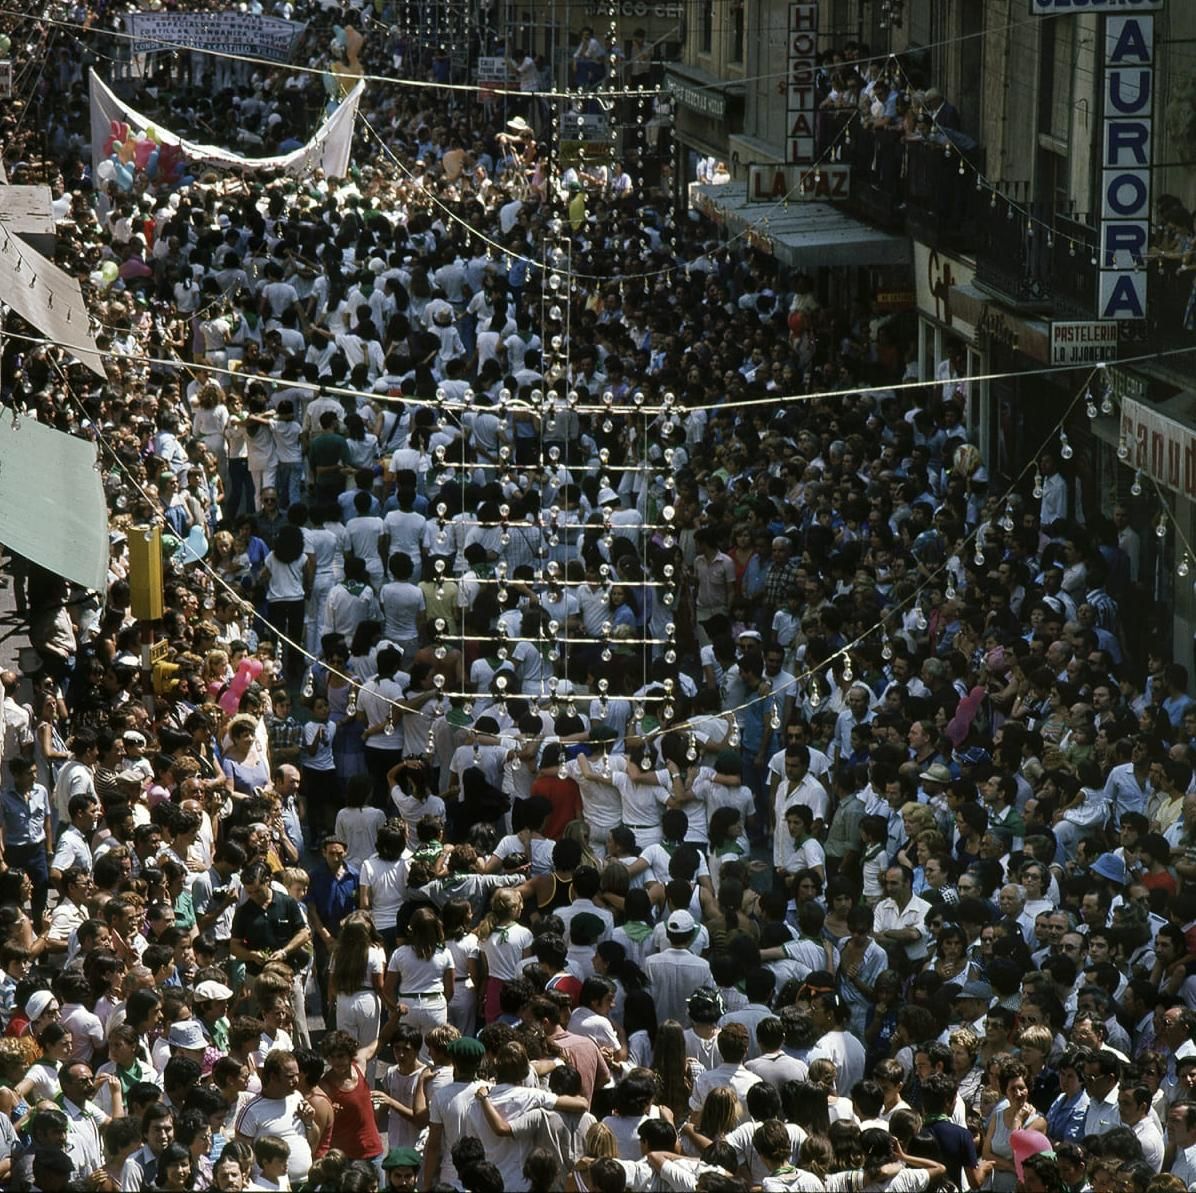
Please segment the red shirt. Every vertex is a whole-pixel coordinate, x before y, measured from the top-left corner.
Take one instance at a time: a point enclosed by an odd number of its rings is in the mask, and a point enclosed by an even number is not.
[[[532,782],[531,796],[542,796],[548,799],[552,805],[552,810],[542,831],[545,837],[555,840],[561,839],[568,822],[581,817],[581,799],[578,785],[572,778],[560,779],[556,774],[539,776]]]
[[[336,1082],[327,1077],[319,1086],[331,1101],[334,1113],[331,1135],[328,1146],[342,1151],[352,1159],[372,1160],[383,1152],[383,1145],[376,1123],[369,1085],[359,1067],[354,1063],[353,1072],[358,1080],[353,1090],[342,1090]]]

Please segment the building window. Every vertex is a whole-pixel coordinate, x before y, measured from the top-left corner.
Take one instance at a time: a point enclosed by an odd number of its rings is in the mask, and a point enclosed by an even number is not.
[[[731,0],[731,15],[732,41],[729,61],[736,63],[742,63],[744,59],[745,19],[745,0]]]
[[[714,10],[714,0],[702,0],[700,52],[708,54],[712,52],[713,44]]]

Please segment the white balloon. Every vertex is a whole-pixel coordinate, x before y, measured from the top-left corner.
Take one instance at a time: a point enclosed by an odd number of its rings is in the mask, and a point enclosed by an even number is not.
[[[115,164],[110,159],[105,159],[98,164],[96,171],[97,177],[101,182],[106,183],[111,181],[115,178],[116,172]]]

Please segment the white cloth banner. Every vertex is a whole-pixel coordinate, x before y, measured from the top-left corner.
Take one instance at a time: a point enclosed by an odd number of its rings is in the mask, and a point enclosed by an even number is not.
[[[112,134],[112,122],[127,123],[133,133],[141,132],[152,125],[155,129],[155,137],[159,144],[180,146],[187,159],[196,165],[205,164],[242,173],[281,172],[300,178],[322,168],[327,177],[343,177],[348,168],[358,102],[364,90],[364,82],[359,82],[306,145],[286,155],[257,158],[245,157],[223,148],[184,140],[123,103],[92,69],[90,73],[90,108],[92,167],[94,172],[104,158],[104,145]]]
[[[132,38],[131,53],[144,54],[183,48],[267,58],[282,62],[289,61],[293,47],[306,26],[304,22],[297,22],[271,16],[226,11],[209,13],[181,12],[134,13],[125,15],[126,30]]]

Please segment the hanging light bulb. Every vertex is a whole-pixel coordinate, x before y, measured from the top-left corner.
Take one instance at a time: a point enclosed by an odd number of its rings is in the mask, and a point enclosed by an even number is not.
[[[740,733],[737,721],[732,721],[728,736],[728,743],[731,748],[738,748],[740,741]]]
[[[384,733],[388,736],[392,736],[396,731],[396,726],[394,716],[394,710],[393,705],[388,708],[387,718],[384,727]]]
[[[949,601],[954,601],[958,595],[956,589],[952,584],[948,584],[944,591],[944,598]]]
[[[983,567],[986,561],[983,549],[977,546],[974,556],[974,562],[977,567]]]
[[[563,756],[558,767],[557,774],[558,779],[563,780],[568,780],[568,771]]]
[[[1101,410],[1103,414],[1108,415],[1112,414],[1114,410],[1111,389],[1107,383],[1102,393],[1101,404]]]
[[[1086,396],[1086,411],[1087,417],[1091,420],[1095,419],[1098,415],[1098,409],[1090,389]]]
[[[1155,530],[1156,537],[1160,540],[1165,539],[1167,532],[1167,521],[1165,515],[1160,515]]]
[[[925,631],[928,626],[928,621],[920,605],[915,605],[914,615],[915,627],[920,631]]]
[[[819,686],[816,680],[812,680],[809,689],[808,699],[812,708],[817,708],[821,702],[821,694]]]
[[[1124,461],[1130,456],[1130,449],[1128,441],[1124,435],[1119,440],[1117,451],[1118,458]]]
[[[1013,507],[1011,503],[1007,503],[1005,509],[1004,514],[999,524],[1002,529],[1007,533],[1013,533],[1015,526],[1013,515]]]
[[[1067,433],[1060,431],[1060,455],[1063,459],[1068,460],[1072,458],[1074,453],[1066,434]]]
[[[355,715],[357,706],[357,688],[355,684],[351,684],[346,706],[346,714],[349,718]]]
[[[769,722],[772,730],[777,731],[781,728],[781,717],[774,700],[771,706]],[[844,678],[847,678],[848,674],[845,670]]]
[[[1142,495],[1143,489],[1141,483],[1141,470],[1136,470],[1132,484],[1131,482],[1130,491],[1131,495],[1138,497]]]
[[[306,673],[301,693],[303,699],[310,700],[314,695],[315,688],[314,685],[314,679],[310,668]]]
[[[881,651],[882,659],[888,661],[892,659],[894,652],[890,641],[887,635],[884,638]]]
[[[686,755],[687,761],[691,763],[696,762],[698,757],[695,734],[688,734],[688,743]]]
[[[645,744],[645,751],[640,762],[640,769],[644,771],[649,771],[653,769],[653,760],[647,746]]]
[[[1041,499],[1044,492],[1042,475],[1036,470],[1034,476],[1033,493],[1034,499]]]
[[[1177,564],[1177,574],[1181,577],[1186,577],[1190,571],[1190,560],[1186,550]]]

